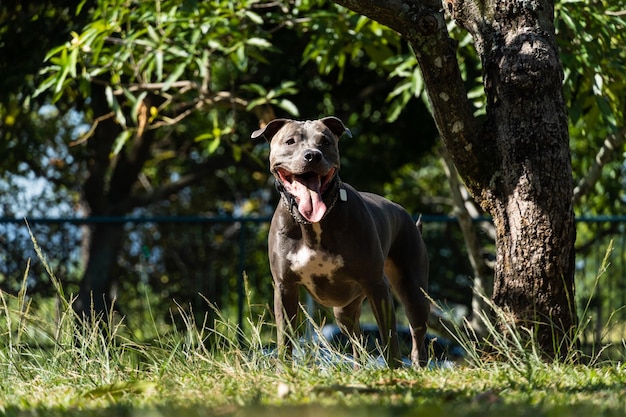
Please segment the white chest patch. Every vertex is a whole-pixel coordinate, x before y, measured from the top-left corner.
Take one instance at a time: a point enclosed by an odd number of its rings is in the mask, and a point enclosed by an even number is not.
[[[302,246],[297,251],[288,253],[286,257],[291,262],[290,269],[301,277],[301,283],[306,287],[310,289],[315,289],[314,277],[324,276],[332,283],[334,273],[344,265],[343,257],[339,255],[334,255],[320,248],[321,232],[319,225],[315,224],[314,230],[316,233],[316,244],[314,247]]]

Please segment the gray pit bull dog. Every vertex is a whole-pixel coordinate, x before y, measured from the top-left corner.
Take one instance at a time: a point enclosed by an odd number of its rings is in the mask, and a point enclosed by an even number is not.
[[[376,319],[385,348],[385,357],[389,366],[396,367],[401,365],[392,290],[403,305],[409,321],[412,338],[411,361],[417,367],[423,353],[423,343],[430,306],[425,296],[428,282],[428,258],[420,227],[402,207],[378,195],[358,191],[338,178],[340,163],[338,140],[344,133],[351,137],[351,131],[335,116],[314,121],[274,120],[252,134],[252,138],[264,137],[270,144],[270,170],[276,179],[281,198],[272,219],[268,240],[269,259],[275,287],[274,302],[279,348],[291,351],[291,338],[285,338],[286,329],[294,329],[298,308],[298,286],[303,285],[318,303],[332,308],[337,322],[343,332],[358,338],[360,334],[359,320],[363,299],[368,299]]]

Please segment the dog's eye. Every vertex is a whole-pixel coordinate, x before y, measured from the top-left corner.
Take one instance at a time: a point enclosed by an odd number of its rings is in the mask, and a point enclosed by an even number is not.
[[[293,138],[289,138],[286,142],[287,145],[291,145],[295,144],[295,139]]]
[[[328,138],[324,137],[320,142],[320,145],[325,146],[331,145],[329,144],[331,143],[330,140]]]

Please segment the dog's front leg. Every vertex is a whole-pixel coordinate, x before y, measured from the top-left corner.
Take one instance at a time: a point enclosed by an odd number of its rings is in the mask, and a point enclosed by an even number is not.
[[[361,312],[361,308],[364,299],[363,295],[354,300],[344,307],[337,307],[333,308],[333,311],[337,324],[342,332],[350,338],[350,342],[352,346],[354,365],[357,369],[359,361],[359,353],[360,349],[358,344],[362,343],[361,336],[361,330],[359,320]]]
[[[280,357],[291,357],[293,348],[294,330],[296,326],[296,322],[298,306],[298,289],[296,284],[287,284],[283,282],[276,282],[274,292],[274,311],[277,328],[277,345]]]

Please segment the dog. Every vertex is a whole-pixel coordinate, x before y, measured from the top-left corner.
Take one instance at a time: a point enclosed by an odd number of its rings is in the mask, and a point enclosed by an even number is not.
[[[268,252],[274,283],[274,312],[277,325],[277,343],[282,352],[291,353],[293,338],[286,337],[286,331],[293,331],[297,318],[299,286],[303,286],[319,304],[332,308],[336,320],[342,331],[357,340],[360,336],[359,318],[363,301],[367,298],[377,322],[388,367],[399,367],[401,363],[392,290],[403,305],[409,322],[412,339],[411,362],[416,368],[424,358],[424,339],[430,307],[426,296],[429,264],[426,248],[421,235],[421,222],[414,223],[410,215],[400,206],[376,194],[359,192],[339,179],[340,159],[338,146],[339,138],[345,134],[352,138],[351,132],[340,119],[331,116],[316,120],[298,121],[287,119],[276,119],[251,134],[252,138],[264,137],[270,145],[269,164],[281,197],[272,219],[268,239]],[[359,354],[353,346],[355,361]]]

